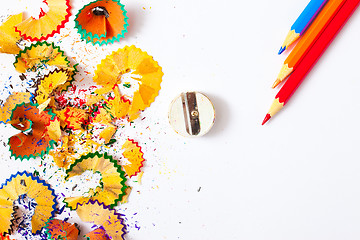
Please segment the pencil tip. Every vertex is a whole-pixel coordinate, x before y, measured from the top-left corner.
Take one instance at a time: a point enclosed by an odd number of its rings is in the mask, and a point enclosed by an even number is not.
[[[279,49],[278,55],[282,54],[286,49],[286,46],[281,46],[280,51]]]
[[[265,117],[262,123],[263,126],[271,117],[272,116],[268,113]]]
[[[273,83],[272,87],[273,89],[281,83],[282,82],[278,79]]]

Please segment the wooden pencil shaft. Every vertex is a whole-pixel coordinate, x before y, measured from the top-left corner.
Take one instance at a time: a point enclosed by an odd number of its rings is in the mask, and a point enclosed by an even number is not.
[[[307,28],[311,23],[325,4],[327,3],[327,0],[311,0],[309,3],[294,23],[291,28],[291,30],[295,30],[296,33],[300,33],[301,36],[304,32],[305,32]]]
[[[285,39],[278,53],[279,54],[283,53],[286,49],[296,41],[300,36],[304,34],[304,33],[308,27],[316,17],[328,0],[311,0],[309,3],[297,19],[292,26]]]
[[[340,10],[333,19],[315,43],[311,48],[302,61],[286,82],[276,96],[276,98],[279,98],[279,102],[283,102],[285,105],[305,77],[326,49],[354,11],[358,6],[360,0],[347,0]]]
[[[286,59],[284,64],[288,64],[288,68],[294,68],[298,64],[299,64],[305,55],[321,34],[325,30],[328,25],[344,4],[346,0],[330,0],[325,6],[318,16],[314,21],[307,31]]]

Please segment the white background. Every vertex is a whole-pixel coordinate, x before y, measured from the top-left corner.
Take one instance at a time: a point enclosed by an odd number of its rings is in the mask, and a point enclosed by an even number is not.
[[[214,240],[218,239],[277,240],[360,239],[360,150],[359,146],[360,90],[359,68],[360,38],[360,13],[358,9],[283,110],[262,127],[261,123],[277,91],[270,88],[286,56],[277,53],[290,27],[308,2],[307,0],[289,1],[284,0],[230,1],[199,0],[195,1],[153,0],[123,0],[129,17],[129,31],[120,42],[108,47],[108,51],[93,61],[94,66],[112,50],[134,44],[146,51],[162,66],[164,73],[162,88],[154,104],[142,114],[148,118],[135,124],[150,126],[149,137],[132,136],[148,147],[144,153],[147,160],[141,184],[135,186],[127,204],[118,207],[126,214],[137,214],[128,221],[135,221],[141,229],[131,228],[125,239],[137,240],[154,239]],[[176,135],[166,121],[170,101],[183,91],[197,90],[204,93],[212,100],[216,110],[216,121],[212,130],[204,137],[188,139]],[[72,0],[74,15],[86,1]],[[8,169],[2,168],[4,180],[11,174]],[[68,55],[76,54],[66,49]],[[73,27],[73,23],[68,23],[67,28]]]

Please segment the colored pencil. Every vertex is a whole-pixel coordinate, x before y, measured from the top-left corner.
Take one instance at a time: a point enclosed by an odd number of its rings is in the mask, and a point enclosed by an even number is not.
[[[274,88],[284,80],[289,75],[290,75],[294,68],[298,65],[314,43],[331,21],[336,14],[344,4],[346,0],[330,0],[324,7],[317,17],[310,26],[309,28],[294,48],[286,59],[277,78],[272,87]]]
[[[301,63],[297,68],[292,74],[282,87],[276,96],[268,112],[263,121],[263,125],[281,109],[287,103],[290,98],[307,74],[312,68],[322,54],[330,44],[334,38],[341,29],[357,7],[358,7],[360,0],[347,0],[333,19],[315,43],[310,50],[306,55]]]
[[[284,51],[302,35],[303,35],[307,28],[312,22],[316,17],[319,12],[321,11],[322,7],[326,4],[327,0],[311,0],[309,3],[294,23],[291,28],[285,40],[278,53],[279,54],[280,54]]]

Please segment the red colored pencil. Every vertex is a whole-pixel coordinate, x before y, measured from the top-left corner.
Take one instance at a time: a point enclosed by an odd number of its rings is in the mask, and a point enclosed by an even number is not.
[[[271,106],[269,111],[263,121],[262,126],[281,109],[288,101],[297,88],[320,57],[330,44],[337,34],[341,29],[350,17],[359,4],[360,0],[347,0],[345,3],[330,23],[303,59],[295,71],[290,76],[276,96]]]

